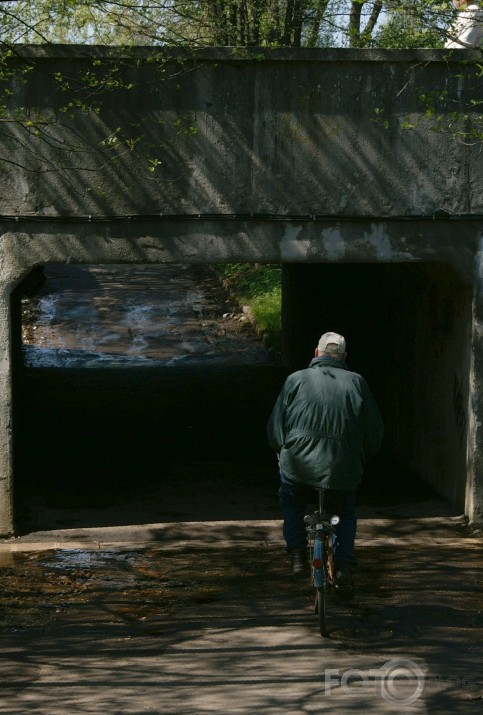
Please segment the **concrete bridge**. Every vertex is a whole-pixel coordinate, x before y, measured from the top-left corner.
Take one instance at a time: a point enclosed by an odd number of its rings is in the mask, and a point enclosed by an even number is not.
[[[138,47],[123,57],[113,48],[22,48],[9,60],[8,105],[22,114],[2,124],[0,191],[1,306],[0,335],[0,533],[13,533],[14,448],[16,435],[16,386],[20,377],[20,297],[30,274],[39,265],[65,263],[160,263],[268,262],[284,264],[284,357],[289,370],[305,364],[321,331],[332,328],[348,335],[352,368],[361,371],[371,383],[384,413],[388,450],[476,523],[483,521],[483,222],[481,139],[477,137],[478,105],[483,93],[475,56],[468,51],[264,50],[207,49],[191,55]]]

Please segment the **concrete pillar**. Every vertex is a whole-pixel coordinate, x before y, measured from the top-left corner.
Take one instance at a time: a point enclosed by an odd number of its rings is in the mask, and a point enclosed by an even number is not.
[[[8,287],[3,285],[1,290],[0,311],[0,536],[10,536],[13,532],[12,466],[12,388],[10,350],[10,295]]]
[[[466,487],[465,512],[474,525],[483,525],[483,233],[479,240],[479,248],[475,258],[475,273],[473,299],[473,324],[472,347],[472,360],[470,374],[470,395],[468,441],[468,469]]]
[[[19,296],[14,300],[14,290],[29,272],[28,266],[30,262],[28,241],[25,237],[8,232],[0,236],[0,537],[11,536],[14,532],[13,481],[13,376],[15,358],[19,362],[21,349],[21,322]]]

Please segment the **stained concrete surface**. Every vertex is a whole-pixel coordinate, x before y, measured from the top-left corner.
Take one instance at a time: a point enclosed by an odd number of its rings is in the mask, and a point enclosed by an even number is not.
[[[410,514],[445,511],[444,504],[426,503],[399,506],[399,515],[361,519],[359,529],[356,599],[349,605],[330,600],[328,610],[330,639],[318,636],[310,580],[290,578],[278,520],[180,522],[128,527],[62,530],[31,534],[0,544],[1,579],[0,620],[3,680],[0,712],[14,715],[30,711],[43,714],[108,712],[113,713],[294,713],[351,712],[392,713],[479,713],[483,694],[481,666],[483,628],[481,594],[481,538],[468,533],[461,516],[415,517]]]

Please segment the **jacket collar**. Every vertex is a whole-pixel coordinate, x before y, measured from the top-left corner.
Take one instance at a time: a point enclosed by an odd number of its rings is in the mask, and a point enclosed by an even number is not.
[[[348,370],[346,362],[337,358],[328,356],[313,358],[310,363],[308,367],[313,367],[326,366],[335,367],[343,369]]]

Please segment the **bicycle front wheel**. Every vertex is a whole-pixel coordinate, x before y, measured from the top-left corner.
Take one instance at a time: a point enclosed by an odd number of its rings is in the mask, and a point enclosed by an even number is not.
[[[315,609],[318,616],[318,619],[320,635],[324,637],[328,636],[328,632],[326,622],[326,589],[325,585],[317,588],[316,591]]]

